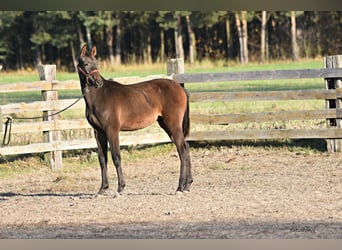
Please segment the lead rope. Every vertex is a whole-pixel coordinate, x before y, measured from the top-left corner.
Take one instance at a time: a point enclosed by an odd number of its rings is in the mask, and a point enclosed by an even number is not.
[[[12,122],[12,118],[11,117],[7,117],[7,119],[5,123],[5,129],[2,145],[5,146],[6,146],[10,143],[11,135]],[[6,142],[6,138],[7,136],[7,140]],[[8,137],[7,135],[8,133]]]
[[[12,123],[13,119],[12,117],[8,116],[6,122],[3,124],[5,124],[5,128],[2,145],[5,146],[9,145],[11,138]],[[65,111],[70,108],[83,98],[87,93],[86,90],[81,97],[80,97],[75,101],[71,104],[59,111],[54,113],[43,116],[29,117],[24,117],[18,118],[17,116],[17,119],[29,120],[30,119],[42,119],[45,117],[51,117],[59,114]],[[7,137],[7,141],[6,139]]]

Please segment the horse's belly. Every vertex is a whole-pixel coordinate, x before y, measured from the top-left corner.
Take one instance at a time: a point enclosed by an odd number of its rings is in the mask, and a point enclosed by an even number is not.
[[[139,116],[134,118],[125,120],[126,121],[122,124],[121,125],[121,129],[119,130],[125,131],[129,131],[141,129],[149,126],[156,121],[158,116],[154,114],[152,115],[145,116],[143,117],[139,117]]]

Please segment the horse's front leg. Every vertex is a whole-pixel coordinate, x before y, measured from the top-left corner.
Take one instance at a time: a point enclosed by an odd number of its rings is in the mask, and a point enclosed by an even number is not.
[[[118,181],[118,186],[117,190],[118,194],[121,194],[125,186],[125,183],[122,171],[121,164],[120,148],[119,135],[119,131],[114,131],[113,129],[108,135],[111,153],[112,155],[112,159],[116,169]]]
[[[101,174],[102,180],[100,189],[97,194],[103,194],[105,191],[109,186],[108,182],[107,169],[108,155],[107,157],[108,147],[106,134],[102,131],[101,131],[94,129],[94,134],[97,142],[98,152],[98,159],[100,164],[101,170]]]

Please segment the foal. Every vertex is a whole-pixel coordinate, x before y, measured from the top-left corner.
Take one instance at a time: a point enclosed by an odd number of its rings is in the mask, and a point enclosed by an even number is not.
[[[189,153],[189,146],[185,139],[189,132],[189,98],[185,89],[178,83],[172,80],[166,79],[156,79],[129,85],[124,85],[117,82],[104,79],[99,73],[96,56],[96,48],[94,45],[89,53],[85,44],[81,50],[78,67],[79,78],[86,105],[86,116],[88,121],[94,129],[98,150],[98,157],[101,169],[102,183],[98,193],[102,195],[109,186],[107,174],[107,159],[108,143],[109,143],[112,159],[116,168],[118,183],[117,191],[120,195],[126,185],[122,174],[119,139],[119,131],[131,131],[141,129],[146,127],[157,121],[167,134],[176,146],[180,161],[180,169],[179,184],[176,192],[188,191],[192,182],[191,165]]]

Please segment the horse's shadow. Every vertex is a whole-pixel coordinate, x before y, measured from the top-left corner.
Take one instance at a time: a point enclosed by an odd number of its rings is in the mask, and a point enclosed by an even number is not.
[[[99,197],[115,197],[115,195],[110,192],[99,195],[96,193],[43,193],[24,193],[6,192],[2,192],[4,193],[0,193],[0,202],[3,201],[10,199],[8,198],[21,197],[59,197],[63,198],[67,197],[71,198],[88,199],[95,199]],[[169,193],[149,192],[128,192],[121,195],[126,196],[169,196],[176,195],[173,193]]]
[[[91,198],[96,195],[93,193],[20,193],[10,192],[6,192],[4,193],[0,193],[0,200],[3,200],[7,198],[18,197],[65,197],[84,198]]]

